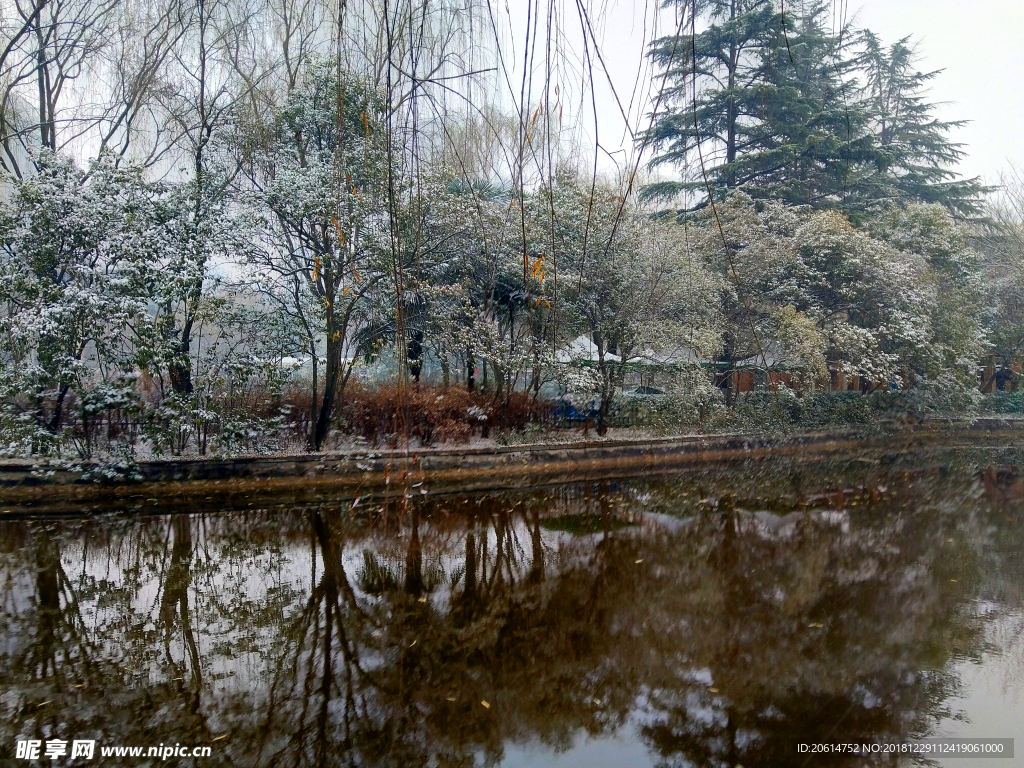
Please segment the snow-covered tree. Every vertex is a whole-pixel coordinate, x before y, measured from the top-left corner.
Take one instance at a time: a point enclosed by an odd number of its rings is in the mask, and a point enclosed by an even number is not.
[[[550,204],[555,212],[551,241],[559,258],[558,287],[556,297],[564,330],[588,336],[596,347],[600,387],[599,434],[605,434],[613,396],[621,384],[626,365],[643,353],[662,351],[687,342],[711,352],[717,345],[718,312],[712,298],[717,291],[717,282],[707,274],[702,261],[690,254],[684,228],[674,222],[654,221],[616,188],[604,183],[593,187],[566,174],[550,192]]]
[[[310,444],[318,450],[328,433],[336,402],[344,388],[356,359],[367,351],[361,329],[372,324],[370,296],[389,272],[392,250],[388,184],[393,181],[381,96],[363,81],[338,72],[330,62],[318,61],[309,63],[300,85],[288,93],[283,105],[262,124],[239,126],[239,141],[244,145],[242,196],[252,216],[258,243],[247,259],[261,288],[275,295],[288,297],[292,313],[306,331],[307,347],[316,367],[318,355],[324,354],[324,390],[317,403],[316,391],[313,406],[316,412]],[[319,376],[314,366],[314,387]]]
[[[14,185],[11,200],[0,208],[0,301],[3,311],[0,321],[0,400],[4,408],[3,423],[5,450],[41,453],[60,451],[71,401],[84,405],[91,387],[129,379],[135,374],[132,333],[149,336],[147,263],[152,241],[151,197],[137,170],[116,168],[104,157],[86,173],[68,159],[44,150],[39,157],[38,172]]]
[[[980,331],[973,313],[976,257],[965,244],[964,235],[941,206],[915,205],[887,210],[871,220],[871,227],[857,229],[839,211],[814,211],[773,202],[757,202],[738,191],[723,204],[697,215],[692,224],[694,248],[723,278],[722,309],[725,320],[722,360],[728,369],[738,360],[752,360],[756,367],[798,372],[806,384],[822,376],[821,354],[830,367],[879,386],[957,371],[963,380],[980,350]]]

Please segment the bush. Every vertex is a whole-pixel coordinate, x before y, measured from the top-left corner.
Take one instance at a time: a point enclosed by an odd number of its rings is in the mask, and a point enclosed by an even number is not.
[[[835,392],[815,392],[805,394],[801,400],[798,421],[800,427],[808,429],[854,425],[862,425],[876,423],[884,408],[885,393],[865,395],[855,391],[839,391]]]
[[[646,406],[652,427],[660,431],[675,431],[682,427],[699,427],[703,429],[712,429],[722,421],[726,413],[723,393],[709,378],[707,374],[699,369],[688,368],[678,371],[667,384],[665,394],[652,399]]]
[[[1024,415],[1024,390],[1012,392],[997,392],[981,395],[980,412],[991,414],[1015,414]]]
[[[794,391],[783,385],[774,390],[762,385],[750,391],[737,394],[733,405],[723,422],[724,427],[737,430],[768,433],[782,431],[798,422],[802,406],[801,400]]]
[[[776,394],[763,387],[738,395],[734,406],[723,423],[733,429],[771,432],[788,428],[807,430],[847,426],[877,425],[882,419],[898,418],[906,414],[948,416],[964,416],[977,413],[983,397],[972,387],[961,379],[953,376],[944,375],[932,380],[920,379],[912,388],[895,391],[879,391],[865,395],[851,391],[827,392],[808,392],[799,397],[790,389],[781,386]]]
[[[544,402],[535,400],[528,393],[514,392],[497,399],[486,393],[468,391],[460,387],[433,387],[425,385],[413,385],[401,389],[393,383],[371,387],[354,381],[345,389],[344,400],[338,413],[343,431],[354,433],[375,444],[380,444],[401,435],[417,440],[420,445],[431,445],[437,442],[465,443],[475,434],[486,438],[492,430],[523,431],[531,421],[542,419],[549,405]]]
[[[978,411],[982,396],[973,382],[969,383],[962,378],[949,374],[943,374],[933,379],[921,378],[911,388],[890,393],[884,398],[887,403],[887,409],[894,414],[906,413],[943,415],[960,417],[972,415]]]

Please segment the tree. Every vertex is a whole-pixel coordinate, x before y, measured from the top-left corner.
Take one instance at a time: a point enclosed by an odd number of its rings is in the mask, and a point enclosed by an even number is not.
[[[992,356],[993,370],[991,376],[1001,389],[1007,381],[1020,380],[1020,371],[1014,370],[1024,355],[1024,177],[1018,169],[1012,167],[1002,178],[1002,194],[992,202],[989,208],[992,223],[980,233],[978,240],[982,255],[980,266],[983,304],[982,315],[988,351]],[[991,384],[992,380],[982,381],[983,386]]]
[[[194,389],[191,365],[194,326],[205,295],[205,285],[211,260],[216,256],[220,237],[224,231],[227,184],[236,169],[224,164],[233,158],[228,152],[213,153],[229,126],[233,108],[244,92],[238,83],[238,74],[229,58],[229,43],[237,25],[246,23],[235,18],[230,0],[193,0],[187,5],[181,42],[175,47],[171,72],[177,87],[161,91],[163,112],[176,127],[175,148],[179,153],[180,171],[188,181],[179,187],[190,203],[185,218],[181,220],[179,258],[171,268],[179,274],[177,293],[164,296],[164,313],[171,321],[168,326],[168,339],[174,345],[176,358],[170,368],[172,386],[179,397],[188,398]]]
[[[939,338],[933,329],[933,312],[946,286],[939,281],[925,253],[924,237],[906,239],[901,250],[856,228],[839,211],[817,211],[755,200],[741,192],[735,193],[713,212],[704,210],[693,220],[693,249],[722,278],[721,311],[725,320],[721,360],[729,373],[740,359],[766,372],[797,371],[809,386],[822,374],[821,355],[831,368],[864,378],[873,385],[912,380],[915,375],[944,371],[951,366],[960,366],[971,345],[959,347],[961,353],[928,358],[933,343]]]
[[[963,125],[967,121],[940,121],[934,114],[936,105],[927,101],[927,87],[942,71],[921,72],[916,69],[918,55],[906,37],[886,48],[876,35],[866,30],[862,33],[863,49],[857,66],[863,76],[862,97],[871,116],[870,130],[876,145],[874,166],[857,193],[863,197],[862,206],[878,202],[907,200],[941,204],[959,216],[975,216],[980,213],[980,196],[985,190],[977,179],[960,179],[952,169],[965,153],[962,145],[949,140],[949,132]]]
[[[384,105],[380,95],[359,78],[337,72],[331,63],[321,61],[309,64],[300,87],[288,93],[285,101],[263,126],[240,125],[239,136],[245,147],[243,166],[245,186],[242,190],[263,247],[253,250],[249,261],[260,284],[278,292],[285,291],[306,331],[314,366],[314,388],[317,380],[317,358],[323,349],[325,362],[323,395],[317,405],[315,389],[313,406],[317,413],[309,444],[318,450],[327,435],[337,399],[341,396],[356,360],[365,350],[358,329],[370,321],[369,297],[387,273],[384,259],[390,252],[388,207],[388,152],[382,122]]]
[[[710,304],[701,289],[713,288],[694,274],[693,264],[687,265],[685,231],[674,222],[650,220],[635,204],[624,203],[620,191],[604,183],[592,189],[588,183],[563,175],[550,193],[555,214],[554,232],[550,240],[560,255],[559,288],[554,298],[562,307],[563,335],[587,334],[596,348],[601,402],[598,419],[598,434],[606,434],[613,396],[621,384],[626,365],[643,352],[661,351],[693,339],[693,328],[700,334],[713,325],[702,312]],[[548,241],[546,231],[538,235]],[[706,339],[702,346],[715,343]]]
[[[94,164],[88,175],[67,159],[43,150],[38,161],[38,172],[14,185],[12,200],[1,208],[0,306],[5,309],[0,323],[1,401],[8,412],[4,421],[9,447],[36,453],[60,452],[68,402],[74,396],[81,403],[97,379],[130,377],[136,372],[125,332],[133,326],[145,335],[147,310],[146,271],[152,220],[150,194],[137,169],[116,169],[108,157]]]
[[[110,152],[117,161],[127,156],[132,164],[149,166],[157,162],[168,145],[162,117],[155,110],[168,60],[187,27],[182,4],[171,0],[144,4],[83,0],[36,0],[6,6],[0,20],[0,167],[16,178],[34,172],[39,149],[72,154],[88,146],[96,157]]]
[[[928,204],[913,203],[904,205],[889,205],[878,211],[865,224],[874,239],[881,240],[904,254],[917,254],[924,259],[926,268],[920,271],[920,288],[927,297],[928,342],[918,346],[909,362],[915,373],[930,379],[951,375],[957,386],[973,389],[976,382],[976,367],[985,350],[984,308],[986,304],[981,256],[969,242],[969,227],[956,222],[948,208],[937,203]]]
[[[790,8],[785,16],[768,0],[714,0],[697,6],[697,13],[710,22],[704,31],[659,39],[652,45],[651,58],[665,70],[665,85],[659,97],[664,105],[643,140],[658,152],[649,163],[653,167],[669,164],[683,167],[684,180],[650,185],[644,193],[648,198],[666,198],[683,193],[696,209],[707,204],[707,185],[717,198],[740,185],[756,196],[819,203],[842,187],[851,165],[864,151],[866,142],[859,130],[864,117],[849,101],[847,80],[850,64],[824,27],[825,5],[816,2],[802,12]]]
[[[831,31],[826,22],[831,7],[817,0],[777,7],[769,0],[712,0],[694,7],[708,27],[695,35],[696,19],[691,19],[691,32],[655,40],[650,55],[663,72],[664,82],[650,129],[640,140],[655,151],[649,166],[675,166],[683,172],[681,181],[662,181],[648,186],[643,193],[649,199],[670,199],[681,196],[683,209],[692,210],[708,205],[708,193],[719,199],[738,186],[756,198],[839,208],[850,216],[892,201],[941,202],[958,215],[978,213],[978,180],[959,180],[952,167],[964,153],[946,134],[961,123],[939,121],[932,116],[936,106],[926,101],[925,84],[938,73],[921,74],[914,69],[914,57],[905,40],[885,50],[874,34],[847,25]]]

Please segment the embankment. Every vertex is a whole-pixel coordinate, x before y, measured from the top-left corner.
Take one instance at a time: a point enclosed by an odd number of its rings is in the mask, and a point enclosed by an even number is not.
[[[359,495],[386,495],[411,492],[445,493],[521,487],[571,481],[620,479],[642,474],[662,473],[705,464],[748,461],[783,456],[798,461],[869,454],[881,460],[919,450],[925,445],[940,443],[947,448],[1024,448],[1024,420],[978,419],[971,421],[929,421],[913,424],[891,424],[882,429],[837,431],[772,438],[737,435],[697,435],[659,439],[550,443],[500,447],[365,451],[332,454],[176,458],[139,462],[135,480],[101,483],[85,479],[90,468],[57,469],[25,460],[0,460],[0,512],[58,512],[63,505],[145,499],[175,501],[203,500],[206,504],[242,494],[319,494],[329,490],[338,500]]]

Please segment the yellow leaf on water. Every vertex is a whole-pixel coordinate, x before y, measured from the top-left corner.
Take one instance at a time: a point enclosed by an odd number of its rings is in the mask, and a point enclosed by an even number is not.
[[[643,558],[635,560],[635,564],[639,564],[643,562]]]
[[[482,700],[481,703],[482,706],[489,709],[490,708],[490,704],[485,700]]]
[[[710,687],[709,686],[708,691],[714,693],[718,693],[719,691],[719,689],[714,687]]]

